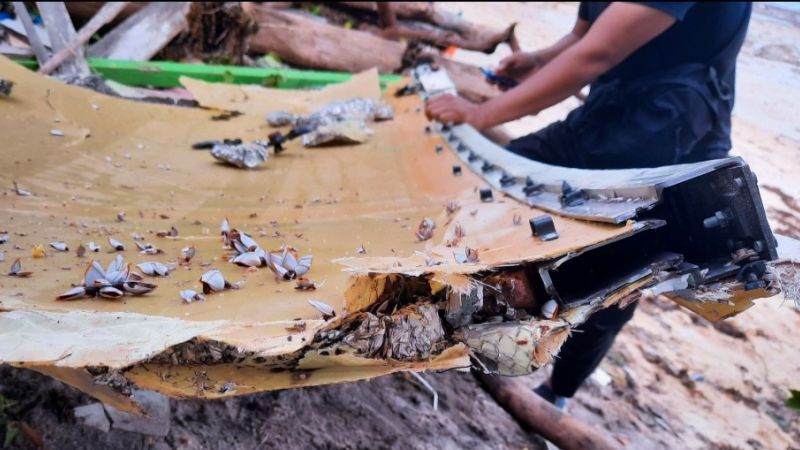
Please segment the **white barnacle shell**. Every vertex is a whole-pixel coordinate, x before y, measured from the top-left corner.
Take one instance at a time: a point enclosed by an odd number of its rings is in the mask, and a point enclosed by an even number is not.
[[[185,303],[191,303],[195,301],[203,301],[206,299],[204,295],[197,292],[193,290],[180,290],[180,296]]]
[[[212,269],[202,275],[200,280],[203,286],[203,291],[206,295],[212,292],[220,291],[224,290],[227,284],[222,273],[216,269]]]
[[[57,242],[52,242],[48,245],[58,251],[65,252],[69,251],[69,249],[66,243],[59,241],[55,241]]]
[[[558,305],[555,300],[551,299],[544,304],[541,309],[541,313],[543,317],[550,320],[554,319],[558,313]]]
[[[224,235],[228,234],[231,230],[230,226],[229,221],[226,217],[222,222],[220,227],[220,231],[222,235]]]
[[[318,300],[313,300],[309,299],[308,303],[316,309],[322,314],[324,321],[336,316],[335,310],[329,305],[325,303]]]
[[[106,275],[104,270],[100,264],[96,261],[91,261],[88,266],[84,274],[84,286],[91,287],[95,285],[98,280],[104,280]]]
[[[124,259],[121,255],[117,255],[112,261],[106,269],[106,273],[111,272],[115,272],[122,271],[125,266]]]
[[[246,252],[238,255],[231,260],[231,262],[237,265],[244,267],[260,267],[266,264],[264,260],[259,252]]]
[[[293,270],[297,276],[302,276],[306,274],[310,269],[312,263],[313,257],[312,255],[307,255],[300,258],[297,262]]]
[[[259,248],[258,243],[248,234],[243,232],[239,234],[239,241],[244,245],[245,251],[254,251]]]
[[[107,286],[100,288],[98,292],[101,297],[109,299],[116,299],[121,297],[125,294],[122,291],[112,286]]]
[[[289,271],[293,272],[296,267],[298,262],[296,258],[293,253],[289,252],[288,250],[284,250],[283,255],[282,266]]]
[[[115,239],[110,237],[109,236],[108,241],[110,246],[116,251],[124,251],[125,249],[124,245]]]
[[[166,276],[170,273],[170,269],[167,265],[157,262],[144,262],[137,265],[136,267],[142,271],[145,275],[154,276]]]
[[[126,293],[133,295],[142,295],[150,292],[157,287],[155,284],[146,283],[138,281],[127,281],[122,284],[122,290]]]
[[[278,253],[274,252],[268,254],[268,265],[279,277],[284,278],[289,278],[289,272],[284,266],[285,253]]]
[[[71,289],[60,295],[55,299],[60,300],[74,300],[82,298],[87,295],[86,288],[82,286],[78,286]]]
[[[196,246],[192,245],[182,249],[181,251],[183,259],[188,262],[189,261],[196,255]]]
[[[118,255],[115,258],[105,271],[105,279],[111,284],[115,284],[123,282],[127,280],[130,270],[130,266],[125,264],[122,256]]]
[[[18,257],[12,265],[9,274],[15,275],[20,273],[22,269],[21,261]]]

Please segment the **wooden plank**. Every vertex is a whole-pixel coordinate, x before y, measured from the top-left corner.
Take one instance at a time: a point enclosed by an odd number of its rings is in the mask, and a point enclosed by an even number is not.
[[[3,44],[0,44],[0,54],[7,56],[16,57],[22,56],[23,57],[28,57],[35,56],[32,48],[28,47],[20,47]]]
[[[55,52],[68,48],[69,44],[76,39],[76,32],[72,23],[68,12],[63,2],[37,2],[37,6],[41,15]],[[85,61],[82,48],[77,48],[73,54],[62,63],[60,68],[59,73],[64,75],[80,77],[82,78],[88,76],[90,72],[88,65]]]
[[[89,47],[88,54],[93,57],[141,61],[146,61],[154,56],[187,26],[186,15],[190,6],[190,2],[152,2],[132,15],[112,31],[105,35],[101,40]]]
[[[29,42],[34,51],[38,62],[41,64],[47,59],[49,55],[42,42],[38,33],[38,31],[34,26],[26,8],[23,2],[13,2],[15,13],[22,24]]]
[[[13,19],[6,19],[0,20],[0,26],[4,27],[6,30],[10,31],[12,36],[16,36],[24,38],[27,42],[27,33],[26,29],[19,18]],[[51,48],[49,37],[43,27],[33,24],[33,28],[36,30],[37,34],[45,49],[50,50]]]
[[[40,67],[39,72],[45,74],[49,74],[71,56],[76,54],[89,39],[103,26],[112,20],[127,6],[128,2],[107,2],[98,12],[77,34],[74,40],[55,54],[44,64]]]

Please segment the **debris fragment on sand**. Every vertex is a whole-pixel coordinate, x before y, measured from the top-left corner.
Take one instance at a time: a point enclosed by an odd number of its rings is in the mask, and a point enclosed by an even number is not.
[[[311,147],[334,144],[359,144],[367,141],[372,132],[363,121],[350,120],[321,125],[309,133],[303,135],[302,140],[304,146]]]
[[[16,181],[14,181],[13,184],[15,193],[19,196],[30,196],[34,195],[30,191],[23,189],[19,187]]]
[[[304,127],[316,128],[320,126],[337,122],[349,121],[372,122],[377,121],[390,120],[394,118],[394,112],[392,107],[382,102],[371,99],[356,97],[347,100],[331,102],[311,114],[306,116],[296,115],[286,111],[277,111],[269,114],[266,119],[271,126],[277,127],[291,125],[298,128]]]
[[[240,168],[253,169],[260,165],[268,159],[268,141],[257,140],[250,143],[234,144],[216,143],[211,150],[211,155],[218,160],[230,165]]]
[[[13,88],[14,84],[12,81],[8,80],[0,80],[0,94],[2,94],[6,96],[10,96]]]

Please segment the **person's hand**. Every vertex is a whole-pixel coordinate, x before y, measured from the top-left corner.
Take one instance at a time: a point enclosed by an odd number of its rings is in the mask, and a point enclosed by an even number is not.
[[[444,94],[435,97],[426,102],[425,112],[428,119],[437,121],[441,123],[448,123],[455,124],[468,123],[476,128],[481,129],[480,123],[478,123],[478,115],[479,105],[460,97],[448,94]]]
[[[536,52],[517,52],[503,59],[495,70],[495,74],[499,76],[513,79],[520,82],[538,70],[543,66],[542,62]],[[501,86],[497,86],[504,90],[508,89]]]

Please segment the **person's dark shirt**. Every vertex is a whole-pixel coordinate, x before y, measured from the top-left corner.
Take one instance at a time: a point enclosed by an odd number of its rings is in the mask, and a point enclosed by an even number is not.
[[[715,57],[730,43],[736,41],[740,47],[746,33],[752,6],[749,2],[636,2],[668,14],[676,19],[675,23],[664,32],[637,50],[622,62],[598,79],[601,83],[617,79],[628,80],[655,73],[686,63],[696,63],[711,64]],[[581,19],[593,23],[612,2],[581,2],[578,14]],[[713,65],[722,78],[730,80],[732,85],[733,72],[737,52],[730,53]]]

